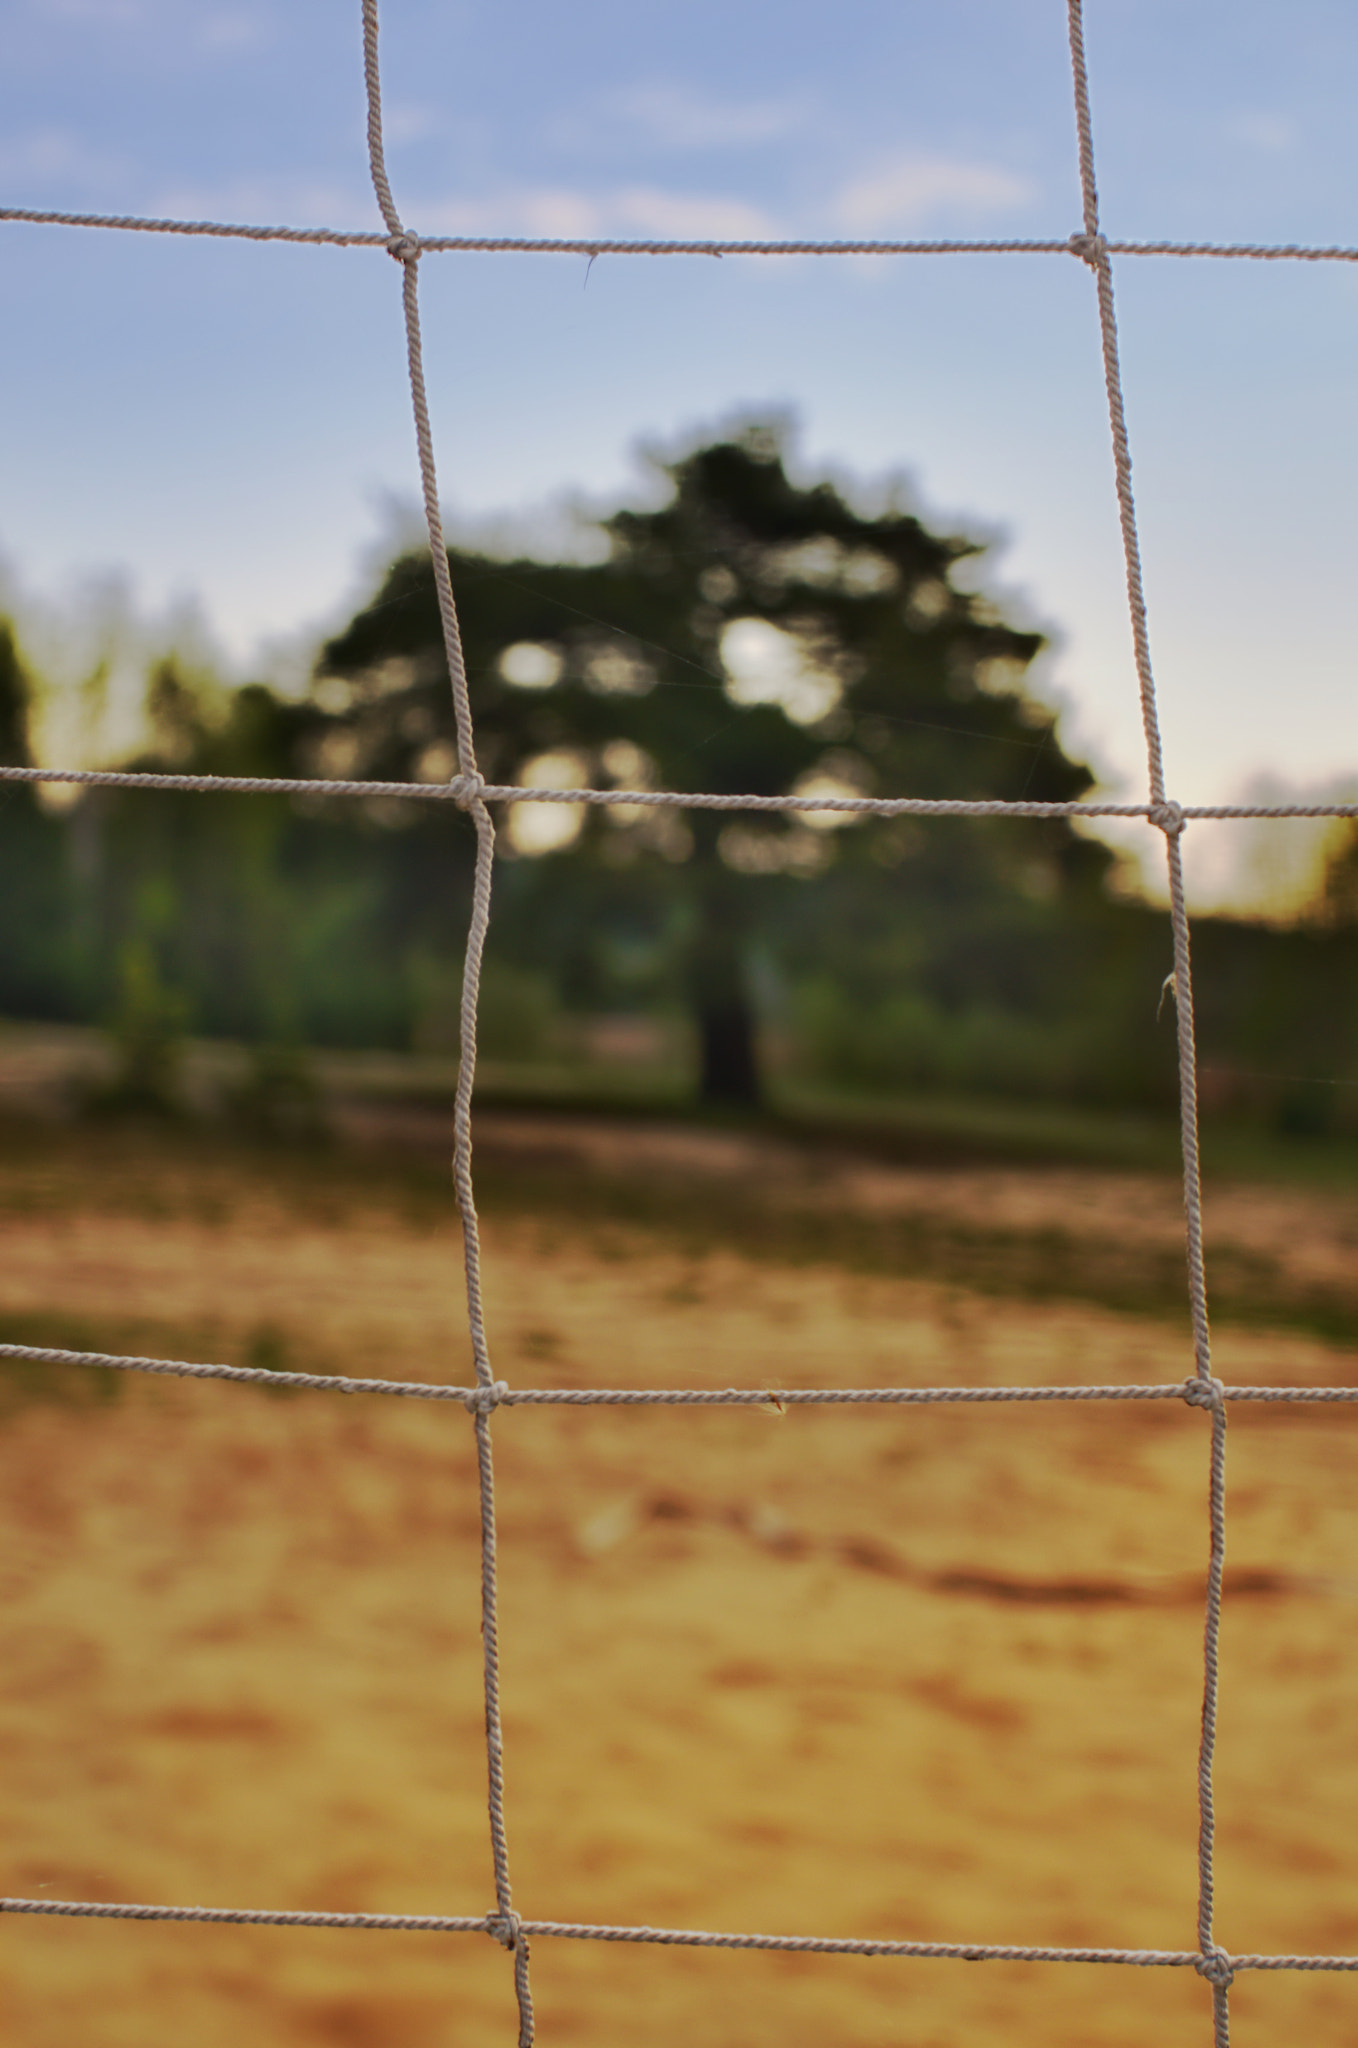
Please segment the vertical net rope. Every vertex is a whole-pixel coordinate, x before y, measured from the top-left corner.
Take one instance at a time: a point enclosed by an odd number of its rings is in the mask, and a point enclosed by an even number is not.
[[[1358,1972],[1358,1955],[1229,1954],[1214,1936],[1215,1820],[1213,1788],[1225,1534],[1225,1427],[1228,1402],[1358,1404],[1358,1386],[1225,1386],[1213,1375],[1205,1274],[1191,960],[1181,853],[1182,830],[1193,818],[1358,818],[1358,804],[1187,806],[1167,797],[1120,357],[1112,258],[1150,256],[1355,263],[1358,247],[1115,241],[1102,233],[1081,0],[1066,0],[1083,228],[1064,240],[888,242],[674,242],[422,237],[404,224],[385,169],[377,0],[361,0],[369,168],[382,230],[295,229],[0,208],[0,221],[385,249],[400,266],[407,370],[424,511],[456,727],[458,771],[444,786],[0,766],[0,780],[337,797],[386,796],[454,804],[468,812],[477,840],[461,999],[461,1053],[455,1098],[453,1178],[461,1224],[474,1383],[470,1387],[286,1373],[208,1363],[0,1344],[0,1358],[462,1405],[472,1421],[478,1472],[487,1801],[495,1906],[482,1916],[337,1913],[21,1898],[0,1899],[0,1911],[66,1917],[483,1934],[511,1951],[520,2048],[535,2042],[527,1937],[864,1956],[1099,1964],[1196,1970],[1211,1987],[1214,2048],[1229,2048],[1229,1986],[1240,1971]],[[1138,1386],[512,1389],[494,1376],[484,1316],[479,1229],[473,1189],[471,1119],[481,967],[491,911],[495,800],[898,816],[1147,817],[1165,836],[1173,946],[1187,1275],[1195,1358],[1187,1379]],[[605,1925],[522,1918],[513,1905],[505,1811],[505,1763],[500,1701],[496,1512],[491,1430],[495,1410],[520,1406],[767,1406],[780,1406],[1165,1402],[1205,1411],[1210,1423],[1202,1710],[1197,1762],[1198,1846],[1197,1946],[1179,1950],[947,1943]],[[644,255],[941,255],[957,252],[1078,257],[1094,279],[1133,656],[1145,738],[1148,797],[1136,804],[724,795],[699,792],[529,789],[485,783],[478,769],[465,663],[440,507],[421,344],[419,269],[425,255],[470,249]]]
[[[389,184],[383,149],[377,0],[362,0],[368,150],[373,189],[390,237],[388,249],[401,266],[408,374],[429,547],[455,716],[459,773],[477,837],[473,889],[460,1004],[460,1060],[455,1098],[453,1179],[462,1223],[467,1311],[478,1394],[473,1411],[479,1490],[484,1703],[489,1822],[499,1938],[513,1954],[520,2048],[532,2048],[534,2033],[528,1943],[513,1905],[504,1804],[504,1757],[499,1674],[497,1536],[491,1422],[494,1388],[484,1316],[479,1229],[472,1177],[471,1105],[475,1078],[479,985],[490,912],[495,836],[494,824],[480,789],[465,660],[443,528],[423,366],[419,304],[419,241],[403,227]]]
[[[1215,1944],[1213,1926],[1215,1823],[1213,1774],[1217,1729],[1220,1634],[1225,1535],[1225,1408],[1212,1369],[1204,1254],[1191,959],[1181,849],[1184,820],[1180,806],[1166,799],[1162,740],[1151,651],[1120,358],[1112,264],[1100,222],[1082,0],[1067,0],[1069,41],[1078,143],[1083,225],[1080,250],[1096,281],[1102,353],[1134,658],[1140,693],[1149,783],[1149,816],[1165,837],[1174,955],[1172,983],[1175,998],[1188,1285],[1198,1383],[1192,1396],[1210,1411],[1209,1520],[1210,1549],[1204,1630],[1204,1678],[1198,1765],[1199,1850],[1198,1936],[1202,1955],[1200,1968],[1213,1987],[1214,2048],[1228,2048],[1230,1966]]]

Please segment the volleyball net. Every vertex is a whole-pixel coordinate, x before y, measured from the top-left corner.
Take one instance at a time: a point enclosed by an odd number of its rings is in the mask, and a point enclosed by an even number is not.
[[[1066,0],[1082,209],[1081,227],[1065,239],[910,241],[672,241],[423,236],[402,218],[388,178],[383,143],[377,0],[361,0],[369,162],[381,229],[347,231],[0,208],[0,222],[386,250],[398,265],[421,492],[456,724],[458,773],[441,785],[0,766],[0,781],[342,798],[377,796],[458,806],[475,829],[476,856],[461,996],[461,1051],[453,1119],[453,1173],[463,1235],[466,1302],[475,1379],[466,1387],[277,1372],[209,1363],[0,1344],[0,1359],[77,1364],[116,1371],[442,1403],[469,1414],[478,1468],[488,1817],[495,1904],[482,1916],[388,1915],[3,1898],[0,1912],[69,1917],[480,1934],[499,1940],[512,1956],[520,2048],[534,2042],[529,1943],[538,1938],[892,1957],[1124,1966],[1197,1971],[1210,1989],[1214,2048],[1228,2048],[1230,1986],[1239,1971],[1358,1972],[1358,1955],[1229,1953],[1214,1932],[1216,1840],[1213,1786],[1226,1521],[1226,1418],[1232,1403],[1358,1403],[1358,1386],[1226,1386],[1213,1371],[1203,1240],[1192,969],[1180,842],[1187,824],[1202,819],[1358,818],[1358,804],[1198,805],[1176,801],[1167,791],[1137,525],[1114,288],[1114,259],[1358,263],[1358,247],[1109,240],[1101,225],[1081,0]],[[1172,942],[1192,1365],[1184,1377],[1146,1385],[667,1389],[514,1388],[495,1374],[483,1305],[481,1246],[473,1184],[471,1118],[481,969],[490,918],[495,834],[491,805],[510,802],[911,816],[1146,819],[1164,835]],[[789,1406],[1172,1402],[1201,1419],[1210,1531],[1204,1617],[1202,1715],[1197,1761],[1198,1883],[1196,1945],[1182,1949],[1078,1948],[859,1939],[560,1922],[521,1915],[514,1903],[506,1812],[506,1763],[501,1719],[493,1417],[522,1406],[759,1407]],[[461,251],[632,257],[1067,256],[1087,267],[1096,299],[1132,645],[1146,751],[1147,796],[1137,803],[1046,803],[807,795],[715,795],[701,792],[528,788],[487,783],[481,775],[439,493],[423,366],[419,278],[423,261]]]

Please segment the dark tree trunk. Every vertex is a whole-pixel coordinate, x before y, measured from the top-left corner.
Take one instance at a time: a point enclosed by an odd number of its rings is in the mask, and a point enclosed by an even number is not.
[[[755,1106],[760,1100],[755,1021],[751,1006],[743,991],[726,1003],[714,1002],[699,1009],[700,1059],[700,1097],[704,1103]]]
[[[738,880],[711,858],[698,878],[698,915],[691,946],[689,969],[690,993],[699,1036],[701,1100],[704,1104],[753,1107],[761,1101],[756,1019],[745,976],[746,916]]]

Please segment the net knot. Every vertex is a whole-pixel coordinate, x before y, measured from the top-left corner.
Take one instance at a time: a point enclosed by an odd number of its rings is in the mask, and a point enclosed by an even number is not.
[[[449,785],[459,806],[464,809],[471,809],[482,800],[483,793],[487,785],[478,771],[467,774],[460,773],[452,778]]]
[[[421,246],[418,236],[411,232],[403,230],[389,238],[386,244],[387,251],[397,262],[406,263],[417,260],[421,252]]]
[[[508,1950],[513,1951],[523,1943],[521,1916],[511,1909],[497,1910],[487,1914],[485,1923],[487,1931]]]
[[[1183,1388],[1183,1397],[1189,1405],[1213,1411],[1223,1408],[1225,1397],[1225,1386],[1220,1380],[1209,1375],[1195,1374],[1186,1379]]]
[[[1166,799],[1151,806],[1147,815],[1150,823],[1157,826],[1169,837],[1177,836],[1185,830],[1186,821],[1182,807],[1177,801]]]
[[[1070,236],[1068,245],[1072,253],[1091,267],[1097,270],[1100,260],[1106,255],[1107,245],[1105,237],[1100,233],[1089,234],[1082,232]]]
[[[500,1380],[488,1385],[481,1385],[463,1392],[462,1397],[465,1407],[470,1414],[488,1415],[508,1397],[510,1390],[507,1382]]]
[[[1215,1987],[1224,1990],[1233,1983],[1235,1974],[1229,1955],[1222,1949],[1214,1947],[1203,1953],[1194,1965],[1196,1971]]]

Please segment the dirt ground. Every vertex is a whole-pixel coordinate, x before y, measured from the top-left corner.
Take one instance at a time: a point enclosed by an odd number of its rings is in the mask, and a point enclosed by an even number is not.
[[[1182,1947],[1193,1945],[1207,1419],[1169,1404],[1093,1410],[506,1411],[496,1418],[509,1828],[516,1903],[526,1917],[944,1940]],[[0,1891],[14,1895],[479,1914],[492,1904],[484,1804],[475,1486],[470,1425],[460,1409],[139,1380],[105,1401],[63,1378],[17,1381],[1,1417]],[[270,1159],[64,1138],[48,1168],[26,1143],[0,1164],[0,1316],[6,1336],[394,1377],[465,1380],[455,1220],[445,1191],[343,1162],[298,1174]],[[516,1384],[759,1385],[1135,1381],[1180,1378],[1190,1364],[1180,1326],[1077,1302],[1012,1300],[940,1281],[742,1252],[568,1207],[486,1220],[488,1310],[497,1371]],[[1233,1411],[1219,1800],[1219,1938],[1236,1950],[1358,1949],[1358,1635],[1358,1415]],[[53,1922],[0,1918],[0,2025],[15,2048],[491,2048],[513,2041],[509,1963],[489,1939]],[[1123,2048],[1208,2042],[1210,1994],[1192,1973],[706,1953],[537,1942],[532,1960],[543,2044],[828,2048]],[[1236,2048],[1358,2038],[1358,1982],[1242,1977],[1232,1997]],[[1233,1380],[1348,1382],[1358,1360],[1303,1333],[1225,1328],[1217,1368]],[[1164,1215],[1167,1185],[1051,1176],[1027,1199],[1077,1235]],[[936,1185],[936,1198],[1002,1221],[1021,1189],[980,1173]],[[1242,1228],[1288,1244],[1321,1226],[1259,1194],[1238,1199]],[[1353,1218],[1324,1206],[1332,1271]]]

